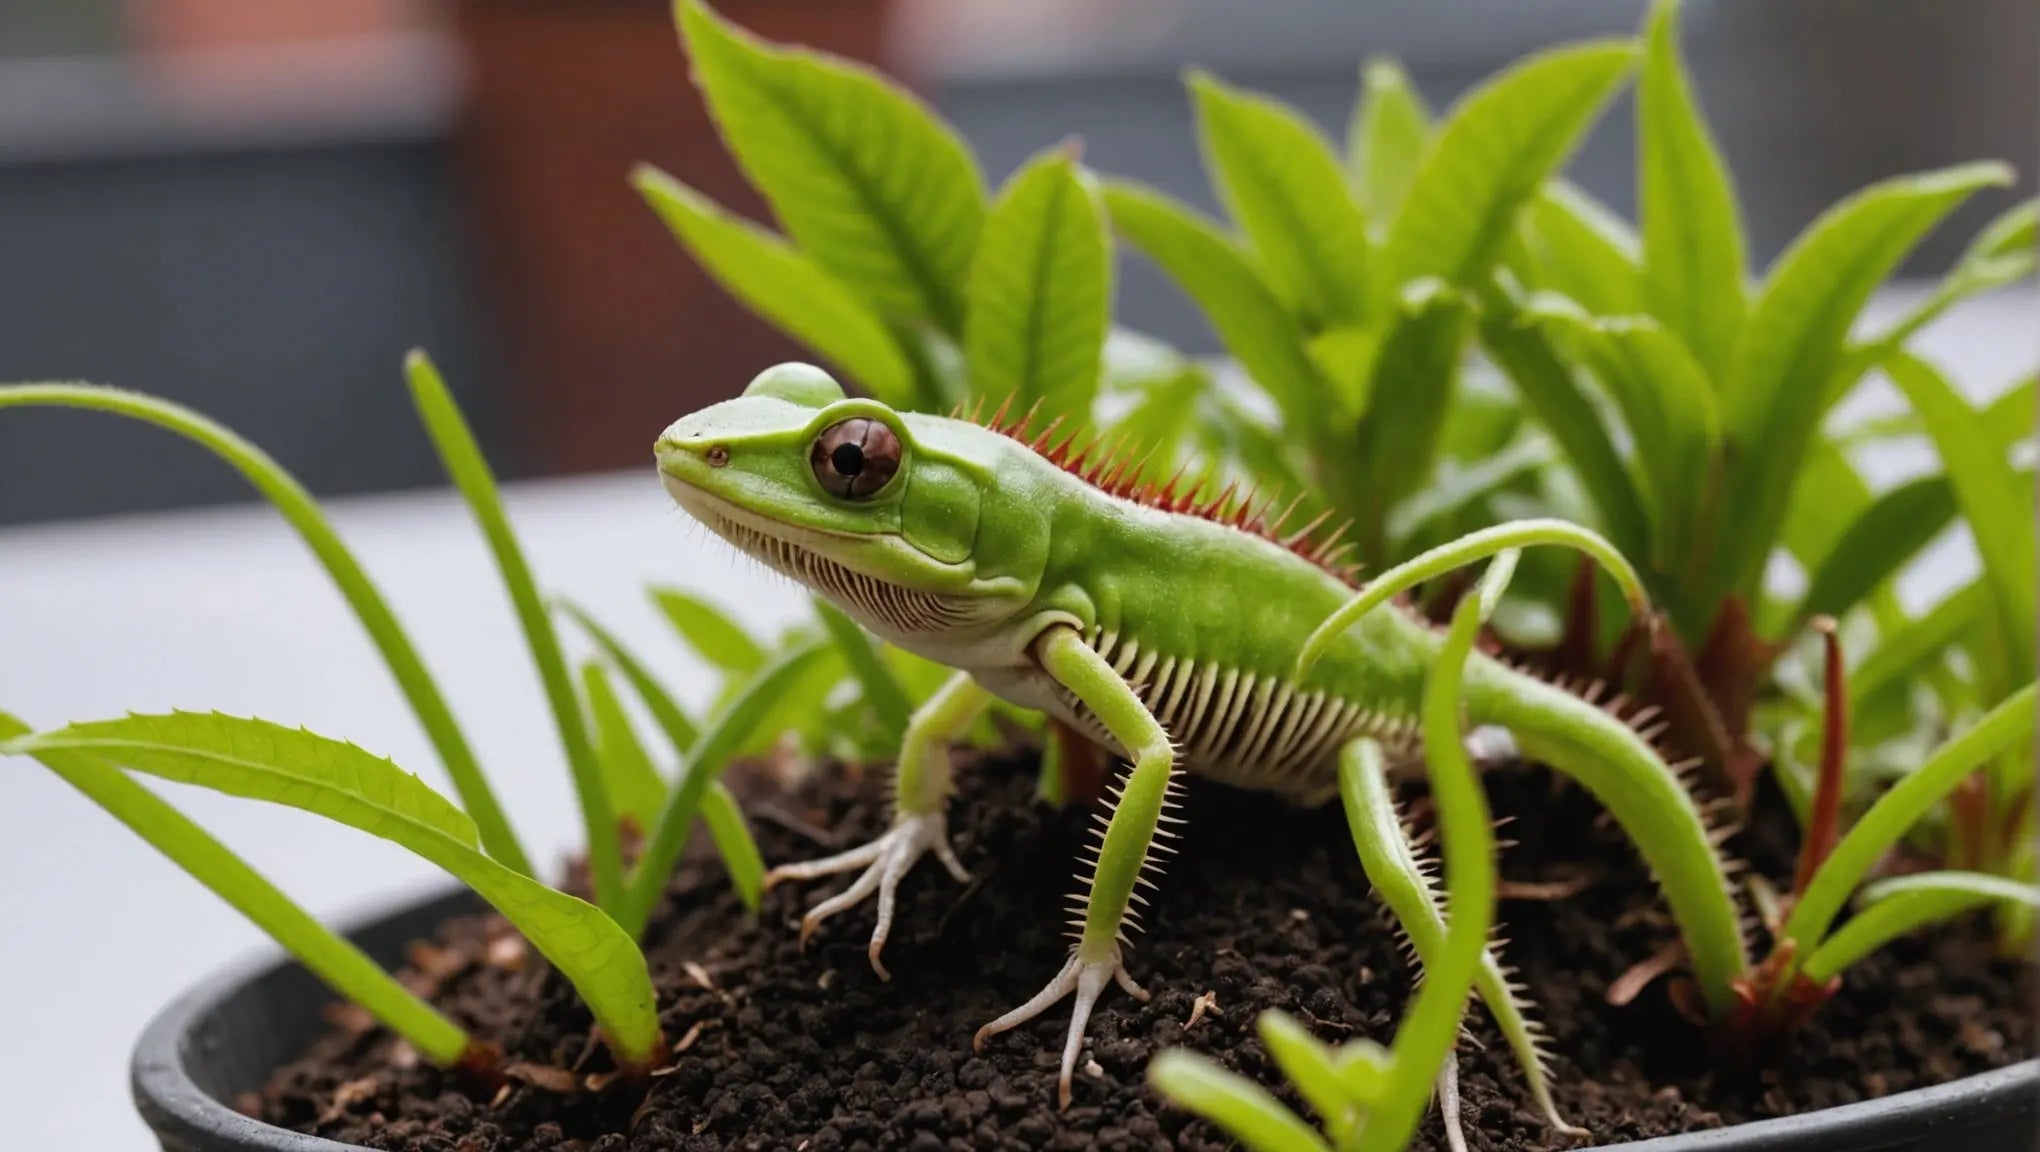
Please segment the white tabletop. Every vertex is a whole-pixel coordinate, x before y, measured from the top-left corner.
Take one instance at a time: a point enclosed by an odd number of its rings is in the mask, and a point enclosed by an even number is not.
[[[436,760],[373,650],[299,542],[265,505],[0,531],[0,706],[39,726],[177,706],[259,715],[351,739],[443,784]],[[110,1150],[148,1146],[126,1099],[125,1066],[131,1041],[149,1015],[176,991],[263,942],[244,921],[31,761],[0,761],[0,1112],[18,1146]],[[448,492],[335,501],[334,518],[411,630],[532,850],[551,861],[577,841],[576,812],[548,714],[499,581],[461,506]],[[699,702],[709,682],[667,636],[640,591],[647,581],[680,582],[767,626],[788,619],[804,601],[788,584],[710,543],[673,510],[648,473],[513,485],[511,513],[545,587],[576,596],[636,643],[683,696]],[[399,849],[297,813],[171,787],[177,801],[315,912],[341,916],[430,885],[434,871]],[[2034,294],[2025,290],[1979,303],[1933,330],[1923,344],[1975,394],[1995,394],[2035,363]],[[1961,539],[1940,546],[1918,589],[1944,587],[1974,565]],[[1914,471],[1928,458],[1917,452],[1879,460],[1879,473]]]

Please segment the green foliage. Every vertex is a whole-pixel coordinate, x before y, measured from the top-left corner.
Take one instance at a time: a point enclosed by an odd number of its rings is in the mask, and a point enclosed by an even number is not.
[[[964,329],[966,282],[986,212],[980,176],[966,145],[919,102],[869,71],[819,54],[767,45],[716,16],[698,0],[679,0],[676,13],[697,81],[731,151],[802,252],[893,320],[926,320],[957,339]]]
[[[88,384],[23,384],[0,386],[0,407],[55,407],[106,412],[153,425],[199,444],[241,473],[275,507],[320,562],[379,651],[444,765],[467,812],[474,818],[488,852],[515,870],[529,875],[531,866],[443,695],[381,593],[308,491],[270,456],[229,429],[189,409],[155,397]]]
[[[726,212],[670,176],[647,166],[633,173],[633,183],[692,256],[737,299],[801,341],[876,398],[896,407],[911,407],[919,398],[914,370],[880,316],[849,289],[785,239]]]
[[[1442,839],[1449,918],[1423,948],[1424,978],[1389,1050],[1363,1037],[1333,1050],[1280,1013],[1267,1013],[1258,1021],[1262,1037],[1283,1073],[1326,1124],[1327,1142],[1258,1084],[1222,1070],[1205,1057],[1178,1049],[1160,1053],[1150,1065],[1149,1081],[1171,1100],[1218,1125],[1251,1149],[1273,1152],[1336,1148],[1341,1152],[1396,1152],[1409,1144],[1456,1042],[1469,996],[1492,959],[1487,950],[1495,903],[1495,849],[1487,805],[1462,744],[1460,681],[1481,625],[1493,611],[1515,570],[1518,554],[1512,550],[1499,553],[1474,594],[1463,597],[1425,688],[1420,719]],[[1374,857],[1377,818],[1389,803],[1383,755],[1374,743],[1362,740],[1342,759],[1341,784],[1364,860]],[[1382,875],[1409,879],[1410,870],[1398,864]],[[1418,899],[1436,915],[1435,904],[1427,895]]]
[[[1345,159],[1356,199],[1375,222],[1395,219],[1431,134],[1431,116],[1400,64],[1392,58],[1378,57],[1363,64],[1360,98],[1349,124]]]
[[[969,275],[964,339],[965,359],[973,394],[1010,408],[1014,415],[1035,410],[1043,418],[1088,416],[1097,392],[1111,310],[1111,269],[1108,233],[1098,198],[1069,149],[1055,149],[1036,156],[1011,177],[994,204]]]
[[[405,362],[414,404],[446,470],[470,508],[502,576],[550,705],[582,810],[596,905],[612,911],[621,895],[622,872],[615,811],[603,771],[588,737],[585,719],[550,617],[504,511],[493,477],[469,429],[435,367],[422,352],[413,352]]]
[[[1986,874],[1955,872],[1928,872],[1893,878],[1865,886],[1859,896],[1860,909],[1838,930],[1821,942],[1802,967],[1806,979],[1817,984],[1825,983],[1861,959],[1899,937],[1981,908],[2007,904],[2040,909],[2040,887]]]
[[[660,1031],[646,963],[630,937],[599,909],[517,873],[480,851],[473,822],[449,801],[389,762],[346,743],[266,722],[209,714],[178,713],[85,723],[13,739],[0,746],[8,754],[76,753],[140,773],[236,796],[298,808],[400,845],[452,874],[492,904],[572,983],[592,1011],[621,1063],[644,1069],[656,1057]]]
[[[53,748],[31,753],[41,763],[250,920],[323,981],[407,1041],[426,1059],[448,1067],[474,1051],[469,1035],[379,967],[360,950],[323,925],[218,840],[99,755]],[[30,727],[11,715],[0,713],[0,751],[10,750],[10,742],[31,735]]]

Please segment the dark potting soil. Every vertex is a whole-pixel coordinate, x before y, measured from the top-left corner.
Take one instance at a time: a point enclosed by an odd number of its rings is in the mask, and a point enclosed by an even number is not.
[[[646,1089],[600,1075],[610,1067],[570,989],[498,922],[480,916],[456,922],[416,951],[406,978],[517,1061],[511,1085],[491,1091],[438,1071],[349,1011],[335,1012],[335,1029],[245,1106],[269,1122],[371,1147],[409,1152],[672,1152],[719,1149],[1228,1149],[1224,1134],[1161,1100],[1142,1080],[1150,1055],[1167,1047],[1191,1047],[1274,1089],[1299,1110],[1255,1035],[1255,1015],[1281,1008],[1331,1043],[1362,1035],[1387,1043],[1411,993],[1411,975],[1371,899],[1337,806],[1302,812],[1269,798],[1192,781],[1186,834],[1129,960],[1151,1002],[1109,991],[1092,1023],[1070,1110],[1053,1107],[1067,1003],[972,1055],[969,1039],[980,1024],[1034,994],[1065,959],[1064,912],[1088,815],[1034,802],[1031,763],[1009,759],[962,765],[950,822],[970,885],[925,860],[904,881],[883,983],[864,958],[874,913],[868,904],[827,923],[803,955],[794,924],[807,905],[842,882],[783,887],[767,896],[762,916],[745,915],[714,863],[697,858],[681,870],[649,939],[665,1031],[679,1050]],[[2033,1052],[2031,975],[1994,958],[1985,926],[1973,922],[1893,946],[1852,971],[1841,993],[1755,1072],[1722,1073],[1660,979],[1622,1009],[1606,1003],[1610,981],[1672,939],[1668,917],[1635,856],[1584,793],[1536,768],[1490,770],[1490,801],[1515,843],[1503,852],[1505,961],[1518,967],[1550,1032],[1556,1092],[1564,1115],[1609,1143],[1810,1110],[1941,1082],[2018,1061]],[[803,859],[869,838],[885,820],[882,783],[827,771],[790,792],[750,805],[767,861]],[[1461,1045],[1462,1114],[1473,1149],[1522,1152],[1578,1146],[1545,1126],[1492,1027],[1476,1009],[1477,1050]],[[1731,844],[1764,873],[1788,872],[1791,828],[1775,813]],[[1416,1146],[1444,1147],[1435,1113]]]

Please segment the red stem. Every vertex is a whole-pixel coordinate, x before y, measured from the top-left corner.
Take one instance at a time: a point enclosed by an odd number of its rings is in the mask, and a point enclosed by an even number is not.
[[[1794,878],[1792,899],[1799,897],[1837,842],[1844,760],[1848,733],[1848,709],[1843,655],[1833,619],[1823,616],[1812,621],[1810,625],[1822,634],[1825,648],[1824,709],[1820,765],[1808,823]]]

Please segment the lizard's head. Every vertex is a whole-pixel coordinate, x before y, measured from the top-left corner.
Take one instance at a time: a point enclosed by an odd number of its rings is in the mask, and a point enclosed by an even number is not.
[[[758,375],[740,396],[682,417],[666,429],[655,446],[664,485],[682,509],[733,545],[835,602],[870,627],[892,638],[948,634],[1008,617],[1026,602],[1032,583],[1008,571],[990,571],[976,548],[991,475],[984,452],[973,452],[973,438],[992,434],[959,422],[904,415],[874,400],[849,397],[828,374],[806,364],[783,364]]]

